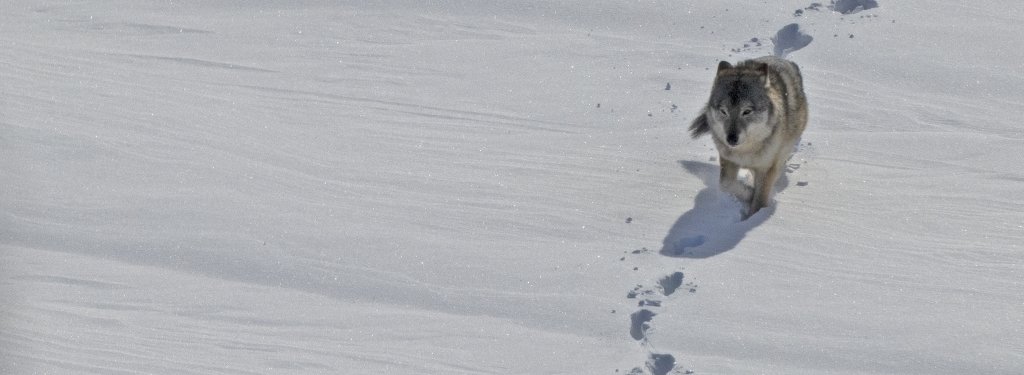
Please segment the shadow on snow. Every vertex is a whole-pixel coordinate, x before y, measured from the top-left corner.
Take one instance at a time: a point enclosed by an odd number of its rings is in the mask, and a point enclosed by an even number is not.
[[[701,179],[705,186],[695,197],[693,208],[683,214],[674,224],[664,239],[660,254],[671,257],[694,258],[708,258],[731,250],[745,237],[746,233],[765,222],[775,211],[774,202],[746,220],[740,220],[744,205],[731,195],[720,191],[718,179],[719,167],[713,164],[690,161],[679,161],[683,168],[691,174]],[[775,186],[776,192],[780,192],[788,186],[788,178],[783,174]]]

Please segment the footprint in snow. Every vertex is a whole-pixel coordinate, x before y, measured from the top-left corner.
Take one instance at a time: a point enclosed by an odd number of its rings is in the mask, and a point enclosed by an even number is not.
[[[675,272],[671,274],[666,276],[659,280],[659,285],[660,285],[665,296],[669,296],[675,292],[682,284],[684,276],[682,272]]]
[[[651,288],[647,288],[639,284],[627,293],[627,298],[634,299],[640,299],[639,303],[640,307],[651,307],[640,309],[630,315],[630,336],[644,346],[649,348],[648,335],[653,318],[657,315],[651,308],[661,307],[662,302],[657,296],[667,297],[672,295],[684,285],[684,272],[673,272],[657,280],[657,285]],[[673,355],[661,353],[649,352],[648,357],[642,367],[635,367],[627,374],[642,374],[665,375],[670,373],[675,367],[676,361]],[[696,286],[691,283],[685,283],[691,293],[696,291]]]
[[[630,333],[631,337],[638,341],[646,340],[646,334],[648,329],[650,328],[649,323],[656,314],[646,309],[642,309],[631,314],[631,324]]]
[[[666,375],[675,368],[675,359],[672,355],[666,354],[651,354],[644,366],[654,375]],[[626,374],[628,375],[644,375],[644,370],[640,367],[636,367]],[[692,374],[692,371],[687,371],[686,374]]]
[[[878,7],[878,2],[875,0],[833,0],[829,6],[829,9],[844,14],[852,14],[862,10],[866,10]]]
[[[675,359],[672,355],[666,354],[656,354],[652,353],[646,365],[653,375],[665,375],[672,371],[675,366]]]
[[[774,55],[780,57],[784,57],[790,53],[796,51],[805,47],[812,42],[813,37],[802,32],[797,23],[792,23],[784,27],[777,32],[775,36],[771,38],[774,46]]]

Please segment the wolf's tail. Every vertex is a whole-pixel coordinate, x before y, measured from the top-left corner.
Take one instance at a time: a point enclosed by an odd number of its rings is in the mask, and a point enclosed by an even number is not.
[[[707,118],[706,111],[704,111],[690,124],[689,130],[691,133],[691,137],[695,139],[702,136],[710,131],[710,126],[708,123]]]

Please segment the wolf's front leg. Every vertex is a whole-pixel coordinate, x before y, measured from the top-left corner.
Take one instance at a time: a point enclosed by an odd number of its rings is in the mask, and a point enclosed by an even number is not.
[[[720,156],[720,186],[721,190],[729,193],[735,196],[745,204],[749,204],[753,192],[751,188],[737,179],[739,169],[738,165]]]

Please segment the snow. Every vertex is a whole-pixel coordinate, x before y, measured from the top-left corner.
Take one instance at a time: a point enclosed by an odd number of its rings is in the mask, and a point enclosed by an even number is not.
[[[961,3],[884,1],[844,15],[811,3],[543,1],[205,2],[112,1],[103,3],[11,0],[0,8],[0,374],[255,374],[364,373],[413,374],[890,374],[1015,374],[1024,372],[1024,197],[1021,114],[1024,8],[995,1]],[[690,140],[685,128],[707,97],[716,63],[772,54],[775,33],[793,22],[814,40],[787,56],[801,66],[811,110],[810,122],[772,206],[741,222],[738,202],[717,190],[717,155],[709,138]]]

